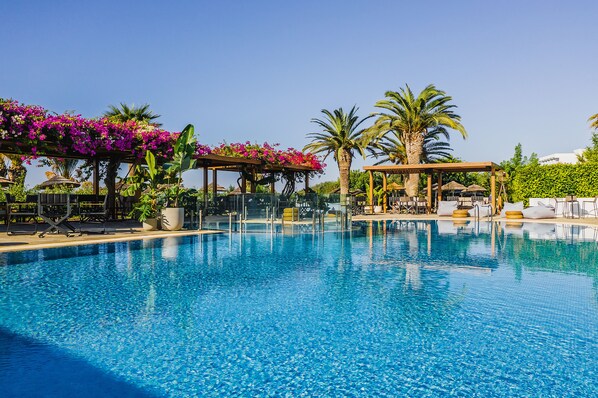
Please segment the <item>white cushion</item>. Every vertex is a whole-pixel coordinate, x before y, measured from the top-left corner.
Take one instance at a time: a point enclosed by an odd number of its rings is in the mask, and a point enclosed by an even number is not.
[[[523,202],[510,203],[506,202],[508,203],[505,203],[503,208],[500,214],[500,217],[506,217],[506,211],[523,211],[524,207]]]
[[[474,217],[476,214],[476,207],[479,208],[479,216],[482,217],[486,217],[490,216],[492,211],[490,206],[484,205],[483,207],[477,204],[473,206],[475,207],[471,209],[468,212],[471,217]]]
[[[441,201],[438,204],[437,216],[452,216],[453,212],[453,211],[458,209],[458,201]]]
[[[555,212],[554,208],[549,207],[545,206],[532,206],[534,207],[529,207],[521,211],[524,217],[525,218],[534,219],[551,218],[555,218]]]

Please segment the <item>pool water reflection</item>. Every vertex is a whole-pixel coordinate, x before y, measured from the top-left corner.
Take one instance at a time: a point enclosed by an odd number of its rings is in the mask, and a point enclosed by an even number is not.
[[[588,230],[565,233],[562,226],[548,224],[531,231],[528,225],[503,226],[498,223],[404,222],[363,223],[357,230],[319,234],[255,234],[173,238],[8,254],[0,256],[0,390],[18,396],[31,392],[32,385],[45,386],[44,396],[75,396],[88,386],[99,395],[180,396],[278,395],[529,396],[596,396],[598,337],[598,249]],[[44,383],[59,374],[76,384],[76,393],[58,383]],[[83,363],[89,370],[72,374],[73,363]],[[45,371],[48,352],[60,359]]]

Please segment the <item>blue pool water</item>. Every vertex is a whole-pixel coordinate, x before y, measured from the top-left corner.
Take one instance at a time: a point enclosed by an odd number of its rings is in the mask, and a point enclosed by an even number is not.
[[[341,233],[287,235],[253,234],[158,239],[0,255],[0,396],[116,396],[374,396],[598,396],[598,246],[590,231],[552,225],[535,227],[480,224],[454,225],[450,222],[364,223],[359,230]]]

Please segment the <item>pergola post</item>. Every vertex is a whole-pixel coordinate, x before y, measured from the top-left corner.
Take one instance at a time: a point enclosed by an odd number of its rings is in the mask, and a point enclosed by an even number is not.
[[[208,167],[203,167],[203,185],[204,205],[204,209],[207,209],[208,205]]]
[[[212,171],[212,191],[214,201],[217,195],[217,189],[218,185],[217,180],[217,170],[215,167]]]
[[[387,192],[386,194],[387,188],[387,174],[385,173],[383,173],[383,213],[386,213],[387,211]]]
[[[437,203],[439,203],[442,199],[442,172],[440,171],[438,172],[437,193]]]
[[[305,191],[306,195],[309,189],[309,173],[307,172],[305,172]]]
[[[94,195],[98,195],[100,190],[99,185],[99,159],[95,158],[93,162],[93,193]]]
[[[241,193],[245,194],[247,190],[247,181],[245,175],[246,174],[242,174],[241,181]]]
[[[373,214],[373,198],[374,188],[373,186],[374,182],[374,178],[373,171],[370,170],[369,173],[369,190],[368,194],[369,204]]]
[[[252,194],[256,193],[256,179],[257,179],[255,170],[254,169],[251,171],[252,179],[250,182],[250,191]]]
[[[427,212],[429,215],[432,211],[432,172],[427,173]]]
[[[490,185],[491,195],[491,202],[492,214],[496,214],[496,206],[497,202],[496,193],[496,172],[494,167],[491,167]]]
[[[271,173],[270,191],[271,194],[275,194],[275,173]]]

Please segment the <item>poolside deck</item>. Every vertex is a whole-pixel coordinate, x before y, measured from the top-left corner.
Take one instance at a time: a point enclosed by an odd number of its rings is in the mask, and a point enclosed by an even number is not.
[[[47,234],[44,238],[40,238],[36,235],[7,235],[4,229],[0,234],[0,252],[31,250],[47,248],[82,245],[87,244],[146,239],[162,238],[166,237],[221,233],[223,231],[205,230],[157,231],[145,231],[141,228],[141,224],[137,222],[115,222],[113,223],[108,223],[106,229],[106,234],[90,233],[79,236],[66,237],[64,234]],[[91,232],[99,232],[100,228],[94,228]]]
[[[435,214],[397,214],[387,213],[385,214],[363,215],[353,217],[352,221],[369,221],[392,220],[463,220],[462,218],[456,219],[449,216],[438,216]],[[557,217],[558,218],[546,219],[523,219],[517,220],[517,222],[536,223],[549,223],[578,225],[598,227],[598,218],[577,218],[573,219],[569,218]],[[494,217],[493,220],[500,222],[508,222],[505,218]],[[475,218],[471,217],[466,219],[473,222]],[[486,218],[481,219],[486,221]]]
[[[152,239],[179,236],[223,233],[227,231],[206,229],[202,230],[161,231],[144,231],[139,222],[116,222],[107,224],[107,234],[101,234],[90,233],[79,236],[67,237],[63,235],[48,234],[45,238],[40,238],[36,235],[14,235],[10,236],[4,231],[0,231],[0,252],[18,251],[99,243],[146,239]],[[440,217],[434,214],[430,215],[394,214],[363,215],[352,217],[353,221],[409,220],[453,220],[453,217]],[[584,218],[578,219],[560,218],[552,219],[523,219],[518,221],[526,223],[536,223],[580,225],[598,227],[598,218]],[[298,222],[287,222],[288,225],[312,224],[310,222],[300,221]],[[505,218],[494,218],[494,221],[507,222]],[[249,224],[260,224],[260,220],[254,220]],[[467,220],[474,221],[473,217]],[[275,224],[280,226],[280,221]],[[262,224],[267,223],[264,219]]]

